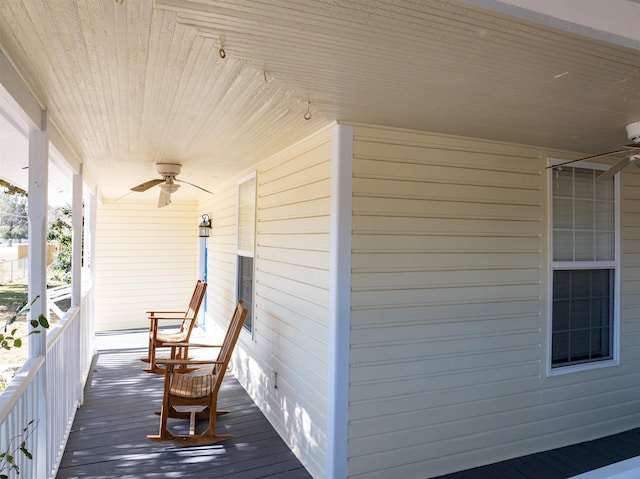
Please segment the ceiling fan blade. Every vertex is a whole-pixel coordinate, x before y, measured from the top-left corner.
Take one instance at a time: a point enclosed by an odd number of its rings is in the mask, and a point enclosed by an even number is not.
[[[132,191],[139,192],[143,192],[165,181],[164,179],[153,179],[155,180],[150,180],[141,184],[131,188]]]
[[[192,183],[188,182],[184,180],[180,180],[176,178],[175,181],[178,182],[185,183],[189,185],[199,189],[210,194],[214,194],[212,192],[206,189]]]
[[[550,169],[557,168],[574,163],[582,161],[590,160],[611,155],[628,152],[628,148],[640,148],[640,145],[625,145],[625,149],[608,152],[594,155],[573,160],[568,161],[563,163],[551,165],[547,166],[546,169]]]
[[[164,188],[163,187],[160,191],[158,203],[158,208],[161,208],[166,206],[170,204],[171,202],[171,192]]]
[[[613,177],[617,173],[622,170],[627,166],[631,164],[630,157],[627,157],[622,159],[613,165],[597,177],[597,180],[602,181]]]

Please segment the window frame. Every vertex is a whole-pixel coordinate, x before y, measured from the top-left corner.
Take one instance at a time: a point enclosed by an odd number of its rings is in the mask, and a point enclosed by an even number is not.
[[[548,224],[547,245],[548,257],[547,264],[548,268],[547,281],[547,352],[546,356],[547,376],[558,376],[577,372],[616,366],[620,364],[620,320],[621,298],[621,269],[620,265],[621,247],[621,202],[620,173],[613,176],[614,223],[614,259],[607,261],[554,261],[553,256],[553,178],[554,168],[549,168],[546,197],[548,202],[547,212]],[[553,278],[555,270],[592,270],[594,269],[612,269],[614,285],[612,295],[612,318],[610,323],[612,328],[611,358],[590,360],[574,364],[554,366],[552,362],[553,340]],[[586,162],[571,164],[571,167],[605,171],[610,165]],[[549,166],[557,165],[568,161],[557,159],[549,159]]]
[[[236,302],[240,297],[240,284],[241,280],[240,269],[241,257],[248,257],[252,258],[251,284],[251,298],[242,298],[245,302],[245,306],[248,309],[247,316],[243,325],[242,330],[253,337],[255,329],[255,320],[253,308],[255,295],[255,257],[256,233],[257,191],[257,176],[255,171],[237,180],[236,221],[236,241],[235,264],[235,294]],[[254,181],[253,224],[252,250],[240,249],[240,230],[241,186],[246,183],[253,180]]]

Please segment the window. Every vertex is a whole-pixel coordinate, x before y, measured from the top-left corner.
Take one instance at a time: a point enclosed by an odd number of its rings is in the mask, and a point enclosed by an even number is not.
[[[614,359],[614,309],[616,294],[617,267],[616,228],[616,199],[614,179],[597,180],[601,170],[582,168],[563,167],[552,172],[552,214],[553,218],[552,237],[552,301],[551,368],[557,369],[569,366]]]
[[[252,316],[253,290],[253,266],[255,235],[256,180],[254,174],[239,181],[238,192],[237,244],[237,272],[236,299],[242,299],[248,312],[243,326],[249,331],[252,331],[253,315]]]

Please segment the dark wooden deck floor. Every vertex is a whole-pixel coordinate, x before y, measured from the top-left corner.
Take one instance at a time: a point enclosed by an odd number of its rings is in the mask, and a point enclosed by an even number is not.
[[[600,439],[517,458],[439,477],[435,479],[565,479],[640,455],[640,429],[635,429]],[[635,473],[630,473],[629,479],[640,477]]]
[[[128,333],[103,335],[98,344],[99,353],[95,360],[85,392],[85,402],[78,411],[57,477],[61,479],[86,478],[98,479],[115,478],[133,479],[146,478],[294,479],[311,477],[274,430],[232,375],[227,373],[219,398],[220,407],[230,409],[230,413],[218,418],[218,431],[235,434],[232,439],[213,446],[187,448],[152,442],[145,435],[157,433],[159,417],[153,413],[160,408],[163,377],[142,372],[142,363],[137,359],[147,352],[138,346],[146,341],[146,333]],[[640,428],[613,436],[442,476],[436,479],[564,479],[640,455]],[[187,421],[182,421],[183,427],[188,427]]]
[[[213,446],[195,447],[179,447],[147,440],[145,435],[158,433],[159,417],[153,413],[160,408],[162,392],[162,377],[141,372],[142,363],[137,359],[144,354],[144,350],[112,350],[100,351],[94,362],[86,388],[84,404],[77,412],[68,443],[57,475],[57,479],[74,478],[192,478],[247,479],[258,478],[285,479],[311,478],[309,474],[277,434],[231,373],[226,375],[219,396],[219,406],[232,411],[218,418],[217,431],[234,434],[233,438]],[[169,420],[174,424],[183,423],[188,431],[188,421]]]

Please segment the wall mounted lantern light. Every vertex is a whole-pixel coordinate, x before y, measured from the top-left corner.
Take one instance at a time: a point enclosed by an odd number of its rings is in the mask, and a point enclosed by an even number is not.
[[[210,236],[210,231],[212,227],[210,218],[207,214],[203,214],[202,216],[202,220],[199,225],[199,237],[204,238],[206,238]]]

